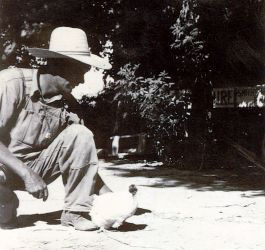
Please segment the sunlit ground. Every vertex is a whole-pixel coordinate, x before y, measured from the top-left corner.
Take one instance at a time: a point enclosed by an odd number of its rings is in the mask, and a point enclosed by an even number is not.
[[[113,191],[126,190],[130,184],[134,184],[138,187],[137,197],[140,209],[117,231],[111,231],[104,233],[75,231],[71,228],[61,226],[59,220],[62,207],[64,190],[61,178],[49,185],[49,199],[45,202],[33,198],[29,194],[19,191],[17,193],[20,199],[20,205],[18,211],[20,227],[13,230],[0,230],[0,249],[9,250],[36,249],[43,250],[66,249],[83,250],[88,249],[99,250],[106,250],[113,249],[117,250],[146,249],[171,250],[265,250],[264,225],[264,206],[265,208],[263,173],[248,167],[236,170],[179,171],[173,168],[167,168],[156,162],[140,161],[129,161],[122,159],[109,161],[100,161],[100,174]]]

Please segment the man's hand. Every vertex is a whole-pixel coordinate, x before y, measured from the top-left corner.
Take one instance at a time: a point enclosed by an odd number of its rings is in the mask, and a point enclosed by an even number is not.
[[[23,178],[25,186],[25,190],[31,194],[36,198],[39,199],[43,199],[43,201],[46,201],[48,197],[48,191],[46,183],[43,180],[40,176],[30,169],[28,169],[27,173]]]
[[[42,178],[31,169],[27,167],[24,163],[13,155],[1,140],[0,141],[0,163],[1,163],[11,170],[16,174],[21,177],[24,182],[25,186],[25,190],[27,191],[35,197],[39,199],[43,199],[43,201],[46,201],[48,197],[48,191],[46,183],[42,180]],[[0,140],[1,138],[1,132],[4,132],[0,130]]]

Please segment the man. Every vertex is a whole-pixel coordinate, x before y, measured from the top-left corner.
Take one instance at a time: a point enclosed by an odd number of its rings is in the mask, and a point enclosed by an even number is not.
[[[94,226],[87,215],[90,211],[92,199],[91,195],[110,191],[98,174],[98,161],[92,132],[83,125],[78,115],[74,99],[71,95],[71,90],[83,80],[85,72],[92,66],[104,69],[110,69],[111,65],[102,58],[92,54],[89,49],[85,32],[79,29],[66,27],[59,27],[52,32],[50,42],[49,49],[29,48],[28,52],[34,56],[47,59],[47,64],[39,69],[24,69],[14,68],[0,71],[0,227],[5,228],[11,228],[16,226],[16,210],[18,206],[18,200],[13,190],[24,189],[35,197],[45,201],[48,197],[47,185],[61,175],[65,189],[65,204],[61,219],[61,224],[67,226],[73,226],[78,230],[93,230]]]

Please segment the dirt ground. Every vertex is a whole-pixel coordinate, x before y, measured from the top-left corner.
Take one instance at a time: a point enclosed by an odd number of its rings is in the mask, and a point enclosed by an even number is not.
[[[51,249],[76,249],[80,250],[85,249],[105,250],[115,249],[119,250],[136,249],[187,250],[229,250],[242,249],[265,250],[265,175],[254,168],[248,167],[239,171],[216,170],[212,171],[180,171],[161,167],[159,163],[131,162],[122,161],[110,162],[101,161],[101,173],[106,181],[113,190],[127,189],[128,185],[135,183],[138,187],[138,199],[140,210],[121,227],[120,231],[110,231],[106,233],[88,232],[79,232],[67,227],[62,227],[59,221],[63,200],[63,187],[59,179],[49,186],[50,195],[48,201],[44,202],[34,199],[25,192],[17,192],[21,202],[18,212],[21,227],[13,230],[0,230],[0,250],[13,249]]]

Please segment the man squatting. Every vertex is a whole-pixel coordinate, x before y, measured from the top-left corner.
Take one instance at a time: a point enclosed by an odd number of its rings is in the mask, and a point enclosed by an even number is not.
[[[75,101],[70,91],[84,79],[84,74],[93,66],[104,69],[110,69],[111,65],[102,58],[92,54],[89,48],[85,32],[79,29],[66,27],[58,27],[51,34],[49,49],[29,48],[28,52],[34,56],[47,59],[47,64],[37,69],[11,68],[0,71],[0,228],[13,228],[17,226],[17,215],[18,199],[13,190],[25,190],[36,198],[45,201],[48,197],[47,185],[61,175],[65,190],[64,207],[61,217],[61,225],[72,226],[77,230],[91,230],[95,228],[88,215],[91,208],[92,195],[110,191],[98,174],[98,160],[92,132],[82,125],[82,120],[78,117],[75,107],[71,110]]]

